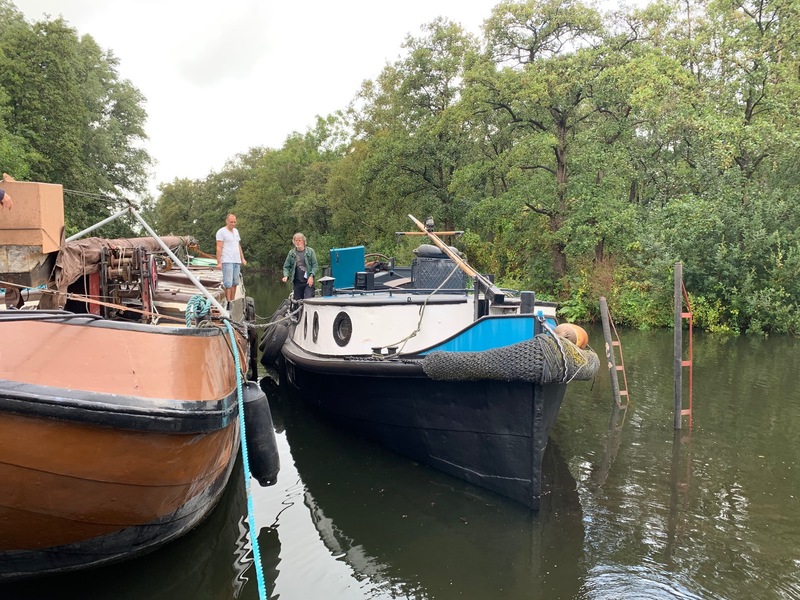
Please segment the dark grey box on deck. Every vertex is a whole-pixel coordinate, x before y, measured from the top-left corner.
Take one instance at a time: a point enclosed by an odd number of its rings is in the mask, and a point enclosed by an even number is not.
[[[355,277],[355,289],[366,290],[374,290],[374,273],[361,271],[362,272],[356,272]]]
[[[441,289],[452,290],[465,290],[465,273],[453,260],[436,258],[418,257],[412,260],[411,277],[413,287],[417,289],[436,289],[447,279]]]

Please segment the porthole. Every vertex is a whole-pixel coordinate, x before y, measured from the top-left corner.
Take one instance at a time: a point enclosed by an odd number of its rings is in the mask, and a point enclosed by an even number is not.
[[[303,338],[307,340],[307,331],[308,327],[307,318],[307,314],[308,313],[304,314],[303,333]]]
[[[317,343],[319,330],[319,320],[318,313],[315,312],[313,317],[312,334],[312,339],[314,343]]]
[[[348,314],[344,312],[340,312],[336,317],[333,324],[333,337],[337,344],[342,347],[347,345],[349,343],[352,333],[352,323]]]

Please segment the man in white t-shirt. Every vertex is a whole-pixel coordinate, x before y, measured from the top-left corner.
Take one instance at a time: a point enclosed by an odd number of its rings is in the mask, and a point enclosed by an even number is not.
[[[242,251],[239,232],[236,228],[236,218],[235,214],[228,214],[226,220],[226,225],[218,230],[216,234],[216,260],[222,270],[226,299],[229,303],[234,299],[238,282],[240,277],[240,267],[247,264]]]

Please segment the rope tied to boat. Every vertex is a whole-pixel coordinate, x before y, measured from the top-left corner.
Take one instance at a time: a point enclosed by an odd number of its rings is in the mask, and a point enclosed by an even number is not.
[[[421,329],[423,317],[430,298],[437,294],[460,268],[458,264],[455,264],[454,267],[447,277],[443,280],[439,286],[430,293],[422,304],[419,309],[419,317],[415,329],[401,340],[392,344],[388,344],[384,347],[396,347],[397,349],[392,355],[383,355],[379,353],[373,353],[374,357],[381,360],[389,360],[394,361],[401,356],[407,342],[418,334]]]
[[[224,319],[234,356],[237,378],[238,417],[240,430],[245,486],[247,501],[249,534],[253,553],[253,559],[256,571],[259,594],[260,600],[266,600],[267,596],[259,545],[257,535],[252,495],[250,486],[251,476],[250,463],[247,443],[245,423],[244,396],[242,386],[242,371],[239,350],[235,339],[233,327],[228,319]]]
[[[209,314],[212,305],[210,299],[202,295],[196,294],[191,297],[187,303],[185,312],[186,318],[186,326],[191,328],[195,322],[196,323]]]

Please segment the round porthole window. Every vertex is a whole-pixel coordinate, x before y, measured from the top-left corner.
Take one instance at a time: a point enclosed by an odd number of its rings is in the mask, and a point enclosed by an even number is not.
[[[317,343],[319,330],[319,320],[318,313],[315,312],[313,317],[312,334],[312,339],[314,343]]]
[[[348,344],[352,334],[352,323],[348,314],[344,312],[340,312],[336,317],[333,324],[333,337],[337,344],[342,347]]]

